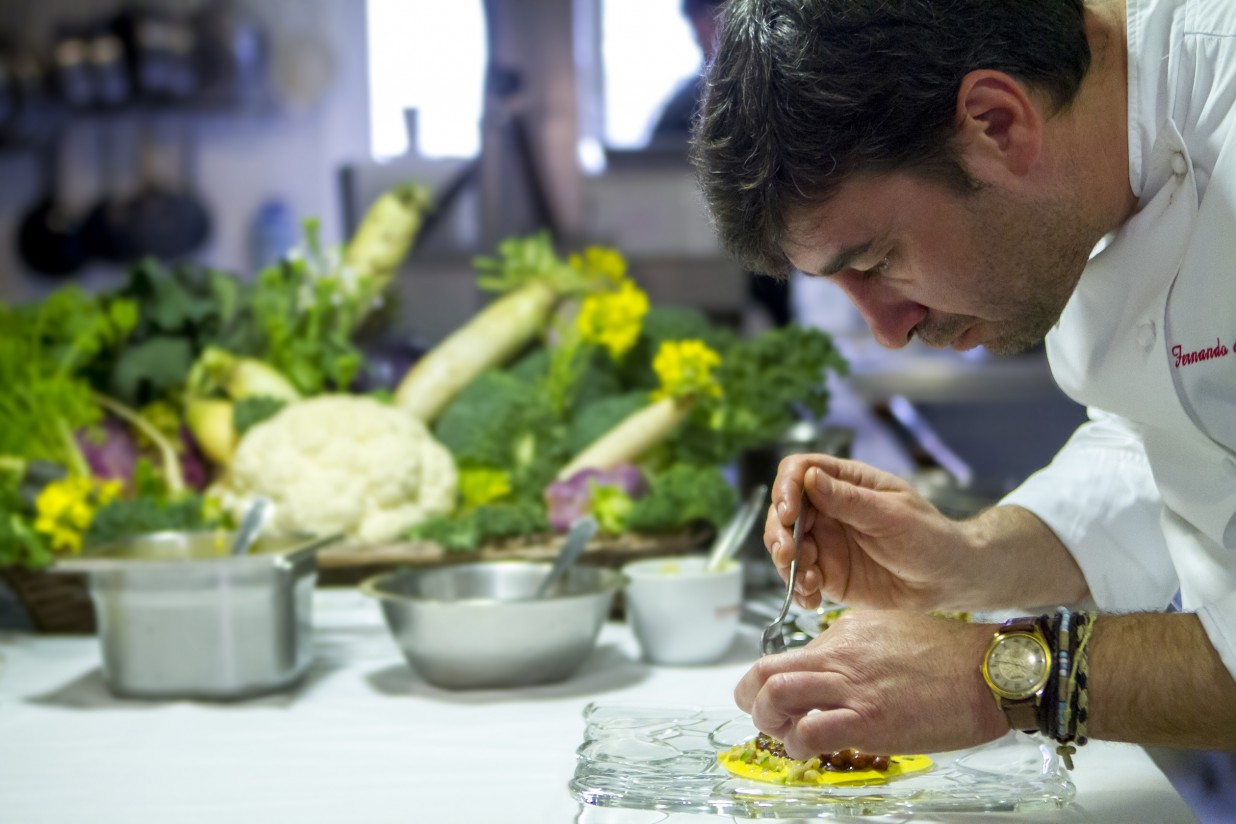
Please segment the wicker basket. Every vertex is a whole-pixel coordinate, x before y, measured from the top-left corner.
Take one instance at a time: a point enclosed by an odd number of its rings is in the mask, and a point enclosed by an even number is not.
[[[373,545],[339,544],[324,549],[318,555],[319,583],[328,586],[353,585],[372,575],[403,566],[426,566],[508,559],[531,560],[552,560],[562,547],[566,535],[546,535],[515,539],[486,546],[474,551],[448,551],[431,541],[410,541]],[[599,536],[592,541],[580,559],[580,563],[617,567],[628,561],[661,555],[682,554],[705,547],[712,534],[710,529],[696,529],[676,533],[659,535],[629,534],[618,536]]]
[[[13,592],[32,620],[37,631],[47,633],[94,634],[97,629],[95,611],[89,592],[87,575],[81,574],[53,573],[43,570],[30,570],[13,567],[0,569],[0,579]]]

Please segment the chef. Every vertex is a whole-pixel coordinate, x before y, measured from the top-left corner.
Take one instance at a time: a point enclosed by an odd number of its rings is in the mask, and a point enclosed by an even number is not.
[[[784,577],[794,552],[793,527],[802,518],[797,598],[807,608],[826,600],[857,606],[807,647],[761,659],[737,685],[736,701],[796,758],[847,747],[876,752],[938,751],[972,746],[1020,728],[1055,738],[1068,765],[1088,738],[1236,750],[1236,126],[1236,4],[1228,0],[949,0],[733,0],[726,9],[693,152],[710,211],[727,247],[755,271],[826,278],[842,288],[882,344],[896,348],[916,337],[933,346],[1015,353],[1045,340],[1052,372],[1063,391],[1089,408],[1089,418],[1048,466],[990,510],[966,522],[947,519],[898,478],[860,463],[818,455],[793,455],[780,466],[763,538]],[[928,610],[1016,610],[1005,624],[962,623],[928,616]]]

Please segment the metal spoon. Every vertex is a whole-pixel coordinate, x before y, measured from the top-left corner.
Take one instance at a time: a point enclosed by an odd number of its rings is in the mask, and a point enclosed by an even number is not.
[[[805,493],[800,500],[800,510],[795,523],[793,532],[794,554],[787,578],[786,593],[778,617],[764,629],[761,644],[761,652],[766,655],[784,652],[786,648],[784,633],[784,622],[792,599],[797,570],[802,531],[807,503]]]
[[[749,533],[759,511],[765,503],[769,488],[767,484],[760,484],[751,491],[747,500],[718,534],[711,549],[705,569],[709,572],[717,572],[725,562],[733,556],[741,546]]]
[[[250,504],[239,527],[229,554],[234,557],[246,555],[259,535],[272,507],[272,503],[267,497],[254,498]]]
[[[588,542],[597,533],[598,525],[596,519],[591,516],[584,516],[574,521],[571,525],[565,542],[554,562],[550,572],[540,585],[535,594],[536,599],[543,598],[552,587],[575,562],[582,553]]]

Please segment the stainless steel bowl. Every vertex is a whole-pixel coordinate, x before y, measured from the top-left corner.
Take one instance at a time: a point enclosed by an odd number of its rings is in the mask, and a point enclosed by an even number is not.
[[[58,563],[53,570],[88,573],[90,591],[96,610],[105,679],[113,693],[126,697],[235,699],[288,688],[304,674],[312,659],[311,602],[317,575],[315,552],[331,540],[295,535],[261,537],[247,556],[230,557],[227,553],[235,533],[225,531],[156,533],[115,542]]]
[[[618,571],[587,566],[572,568],[544,599],[532,599],[537,587],[550,570],[550,563],[506,561],[471,563],[435,568],[405,568],[371,578],[361,583],[362,592],[379,599],[391,633],[412,667],[432,684],[455,689],[513,687],[562,681],[574,673],[593,649],[602,626],[625,579]]]

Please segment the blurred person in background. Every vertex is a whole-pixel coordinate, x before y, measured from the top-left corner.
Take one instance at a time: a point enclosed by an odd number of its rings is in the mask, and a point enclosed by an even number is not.
[[[654,145],[664,142],[669,145],[680,144],[688,136],[697,113],[702,94],[703,74],[696,74],[681,85],[664,105],[654,126],[651,139]],[[715,52],[717,29],[717,17],[724,0],[682,0],[681,11],[691,26],[702,55],[704,66],[710,63]]]
[[[703,74],[697,74],[682,84],[664,105],[654,126],[649,148],[673,148],[685,146],[698,112],[704,84]],[[715,52],[719,12],[725,0],[682,0],[681,11],[691,26],[702,55],[704,67],[711,63]],[[788,282],[762,277],[748,276],[748,294],[766,311],[770,324],[781,327],[791,321],[790,288]]]

